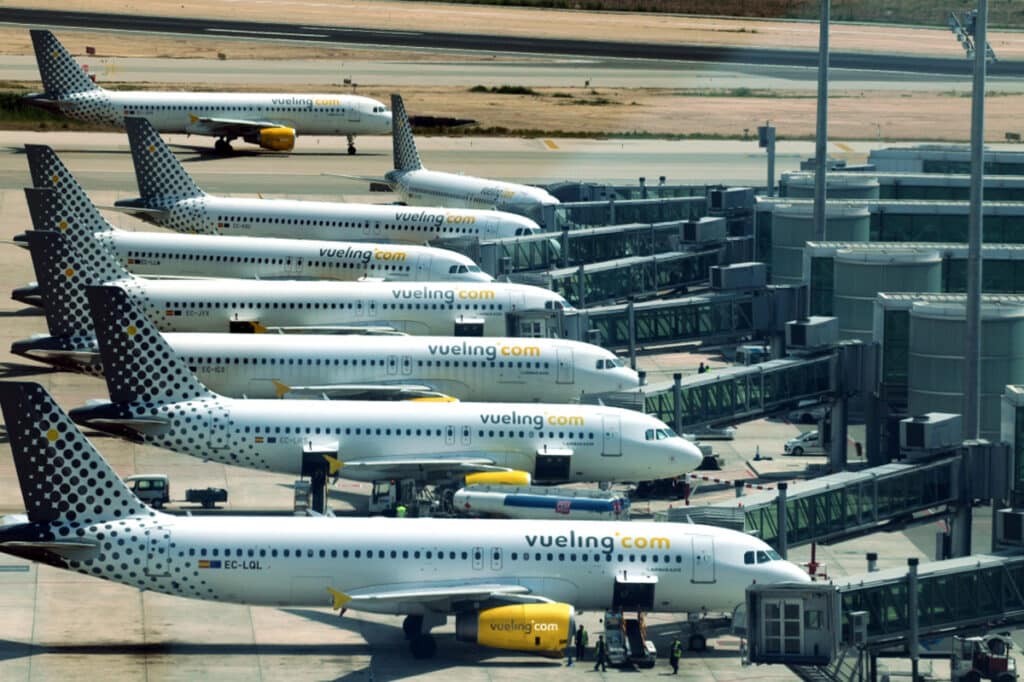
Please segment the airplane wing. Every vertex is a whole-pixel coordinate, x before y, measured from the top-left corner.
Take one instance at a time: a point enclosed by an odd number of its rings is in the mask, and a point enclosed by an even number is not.
[[[381,183],[388,184],[388,180],[382,176],[369,176],[345,174],[330,172],[324,172],[320,175],[330,177],[335,177],[345,179],[363,181],[371,183]]]
[[[505,601],[510,602],[550,602],[551,600],[531,594],[530,589],[519,584],[488,583],[472,584],[439,581],[433,582],[394,584],[362,588],[346,593],[327,587],[333,598],[334,608],[341,608],[350,604],[355,608],[365,608],[376,610],[389,603],[396,605],[418,603],[441,612],[453,611],[452,604],[459,602]]]
[[[187,133],[221,137],[243,137],[250,134],[259,133],[259,131],[268,128],[291,127],[281,123],[272,121],[258,121],[254,120],[205,117],[190,115],[190,123],[185,127]]]
[[[457,401],[457,400],[426,385],[406,384],[345,384],[298,386],[291,386],[275,381],[274,384],[278,397],[307,399],[312,398],[378,400],[413,400],[424,399]]]
[[[397,331],[394,327],[377,324],[372,325],[368,324],[364,326],[358,325],[286,326],[275,326],[263,327],[267,332],[284,333],[319,334],[353,334],[376,335],[406,335],[405,333]]]
[[[484,471],[512,471],[509,467],[496,465],[491,454],[482,452],[464,452],[445,456],[421,457],[412,456],[372,458],[363,460],[355,459],[350,460],[341,458],[340,463],[343,468],[342,475],[347,471],[363,469],[386,473],[397,478],[409,477],[425,472],[437,472],[468,473]]]

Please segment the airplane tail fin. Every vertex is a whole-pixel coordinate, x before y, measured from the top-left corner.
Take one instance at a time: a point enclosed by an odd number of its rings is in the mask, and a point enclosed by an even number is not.
[[[53,189],[25,188],[25,194],[36,230],[27,231],[26,236],[44,307],[49,332],[53,337],[92,336],[93,328],[84,286],[118,278],[118,270],[103,265],[113,260],[102,248],[93,244],[100,257],[85,258],[72,246],[70,238],[51,226],[60,224]]]
[[[416,148],[411,125],[401,96],[397,94],[391,94],[391,103],[393,127],[392,133],[393,139],[393,157],[394,168],[401,171],[422,169],[421,161]]]
[[[130,144],[138,187],[144,205],[152,206],[162,205],[168,201],[203,196],[204,194],[174,155],[149,121],[139,117],[125,117],[125,124]]]
[[[35,523],[52,522],[68,526],[69,530],[105,521],[143,514],[155,515],[131,491],[43,387],[34,382],[0,382],[0,404],[29,521]],[[11,544],[59,553],[83,548],[73,542],[78,538],[72,533],[59,531],[56,537],[31,538],[36,542],[1,543],[0,550]]]
[[[25,149],[34,188],[48,188],[54,191],[61,207],[61,220],[69,225],[73,224],[78,234],[91,237],[96,232],[116,230],[117,229],[106,220],[92,202],[74,176],[50,146],[26,144]]]
[[[46,95],[57,99],[77,93],[102,90],[89,77],[79,64],[49,30],[34,29],[30,31],[38,67]]]
[[[89,286],[88,296],[108,389],[113,403],[140,402],[155,404],[184,401],[216,396],[198,380],[184,361],[179,358],[154,325],[120,286]]]

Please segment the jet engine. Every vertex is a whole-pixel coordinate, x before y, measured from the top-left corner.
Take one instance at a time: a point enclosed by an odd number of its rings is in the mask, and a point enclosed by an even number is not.
[[[471,642],[490,647],[533,653],[550,657],[561,657],[575,628],[573,607],[565,603],[536,603],[501,606],[477,612],[459,613],[456,617],[456,636],[459,641]]]
[[[261,148],[277,151],[291,151],[294,147],[296,136],[296,132],[293,128],[287,127],[273,127],[269,128],[264,128],[259,131],[256,142]]]
[[[510,471],[492,471],[472,473],[465,476],[465,485],[471,485],[478,484],[528,486],[531,482],[531,476],[528,472],[516,470]]]

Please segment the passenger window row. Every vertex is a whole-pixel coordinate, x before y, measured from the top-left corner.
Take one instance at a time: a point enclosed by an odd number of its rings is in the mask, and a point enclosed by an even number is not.
[[[189,254],[168,252],[161,253],[153,252],[135,252],[129,251],[127,258],[163,258],[192,261],[254,264],[265,265],[302,265],[304,262],[300,256],[295,259],[259,257],[230,256]],[[370,270],[411,271],[412,267],[408,265],[365,263],[357,263],[350,261],[316,261],[304,261],[308,267],[355,269],[365,267]],[[480,271],[476,266],[474,272]]]
[[[267,216],[217,216],[218,223],[225,223],[233,221],[260,224],[274,224],[319,227],[328,227],[361,228],[368,229],[372,226],[369,221],[352,221],[290,218],[279,218]],[[473,227],[461,227],[426,225],[406,225],[375,222],[373,225],[374,229],[423,231],[432,232],[465,234],[478,233],[480,229]],[[229,225],[217,225],[221,227],[229,227]]]

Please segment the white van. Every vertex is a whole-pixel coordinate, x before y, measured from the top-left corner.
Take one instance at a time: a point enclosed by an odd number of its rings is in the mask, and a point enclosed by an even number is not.
[[[124,481],[132,491],[141,501],[158,510],[170,501],[168,476],[162,475],[138,475],[125,478]]]
[[[818,430],[811,430],[803,433],[787,441],[784,445],[784,454],[798,456],[806,454],[824,454],[824,450],[823,445],[820,441]]]

